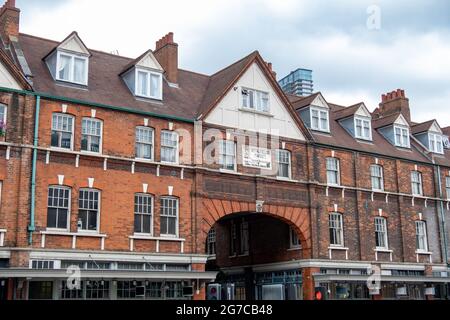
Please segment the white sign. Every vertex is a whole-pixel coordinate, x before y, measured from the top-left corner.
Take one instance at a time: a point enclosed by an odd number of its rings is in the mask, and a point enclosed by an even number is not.
[[[271,170],[272,166],[272,161],[271,150],[265,148],[261,148],[250,146],[243,146],[243,165],[246,167],[250,167]]]

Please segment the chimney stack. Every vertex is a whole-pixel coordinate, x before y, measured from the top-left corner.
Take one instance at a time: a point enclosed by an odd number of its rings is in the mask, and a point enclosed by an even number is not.
[[[0,9],[0,35],[7,46],[12,41],[17,40],[19,33],[20,11],[16,6],[16,0],[7,0],[4,4]]]
[[[271,62],[266,62],[266,64],[271,73],[275,80],[276,80],[277,73],[273,70],[273,66]]]
[[[178,44],[174,42],[174,35],[172,31],[156,42],[156,48],[154,54],[156,58],[163,68],[166,74],[166,78],[170,83],[177,84],[178,82]]]
[[[401,113],[405,118],[409,122],[411,122],[411,117],[410,113],[409,100],[405,95],[405,91],[401,89],[396,90],[382,95],[380,100],[382,100],[376,113],[377,113],[379,117],[383,117],[391,115],[397,113]]]

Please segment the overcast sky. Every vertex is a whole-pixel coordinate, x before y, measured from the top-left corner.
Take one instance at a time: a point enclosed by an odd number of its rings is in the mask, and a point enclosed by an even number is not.
[[[272,62],[279,78],[298,67],[314,69],[315,91],[321,91],[329,102],[345,105],[350,105],[362,101],[372,110],[379,104],[381,94],[399,88],[405,89],[409,98],[413,121],[423,121],[436,118],[442,126],[450,126],[450,1],[444,0],[365,0],[347,0],[337,1],[317,0],[165,0],[161,1],[131,0],[17,0],[17,5],[22,11],[21,32],[61,41],[72,31],[76,30],[88,47],[108,52],[118,50],[121,55],[135,58],[149,48],[154,49],[155,41],[171,30],[175,33],[175,40],[179,45],[179,63],[181,68],[211,74],[255,50],[259,50],[265,60]]]

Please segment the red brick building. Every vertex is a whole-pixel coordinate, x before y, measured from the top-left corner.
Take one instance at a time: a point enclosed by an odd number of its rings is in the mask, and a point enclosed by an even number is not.
[[[363,103],[343,107],[328,102],[320,92],[305,98],[285,95],[278,85],[271,64],[264,61],[257,51],[210,76],[178,68],[178,47],[171,32],[156,42],[156,48],[132,59],[87,48],[76,31],[60,42],[19,33],[19,11],[10,0],[0,10],[0,205],[0,299],[204,299],[210,283],[220,284],[221,298],[246,299],[312,299],[319,288],[327,299],[443,299],[448,297],[448,257],[450,174],[449,128],[440,128],[437,122],[413,123],[408,100],[401,89],[383,96],[379,108],[371,113]],[[369,277],[379,285],[367,287]]]

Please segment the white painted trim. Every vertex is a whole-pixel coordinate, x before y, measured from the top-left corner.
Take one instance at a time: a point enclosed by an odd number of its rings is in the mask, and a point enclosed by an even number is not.
[[[135,69],[135,91],[134,93],[136,97],[140,97],[150,99],[160,100],[160,102],[163,98],[163,76],[161,72],[157,72],[146,69],[136,66]],[[143,95],[138,92],[138,79],[139,81],[138,75],[140,72],[145,73],[147,78],[147,89],[148,95]],[[155,75],[159,77],[159,89],[158,96],[151,96],[151,75]]]
[[[309,108],[310,108],[310,124],[311,130],[323,132],[330,133],[330,114],[328,109],[322,107],[314,106],[311,105]],[[321,125],[321,118],[320,116],[321,112],[326,112],[327,128],[322,128]],[[313,127],[313,111],[317,111],[318,113],[319,120],[318,127],[316,128]]]
[[[3,247],[4,245],[5,235],[7,231],[6,229],[0,229],[0,247]]]
[[[354,126],[355,138],[364,140],[369,141],[373,141],[372,134],[371,117],[366,117],[354,115]],[[362,136],[358,136],[357,133],[357,120],[360,120],[362,123],[362,133],[364,133],[364,124],[367,123],[368,123],[369,129],[369,137]]]
[[[68,83],[72,83],[85,86],[88,86],[89,66],[89,58],[85,56],[60,50],[57,50],[56,68],[55,73],[55,79],[59,81],[67,82]],[[60,63],[61,57],[60,59],[61,54],[67,56],[71,58],[69,73],[69,79],[61,79],[59,76],[59,69]],[[76,82],[74,79],[75,62],[75,58],[82,60],[85,62],[85,74],[84,76],[85,82]]]
[[[147,120],[147,125],[141,126],[136,126],[135,131],[135,144],[137,144],[138,143],[136,140],[136,131],[137,129],[141,129],[148,130],[152,132],[151,151],[151,157],[152,158],[148,159],[137,157],[137,155],[135,155],[135,160],[137,160],[143,162],[152,163],[154,162],[155,144],[155,129],[151,127],[148,127],[148,119],[143,119],[146,120]],[[144,143],[140,142],[139,143],[144,144],[148,145],[148,143]]]

